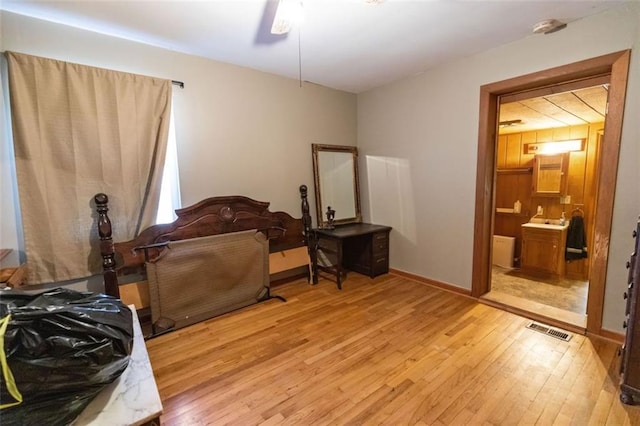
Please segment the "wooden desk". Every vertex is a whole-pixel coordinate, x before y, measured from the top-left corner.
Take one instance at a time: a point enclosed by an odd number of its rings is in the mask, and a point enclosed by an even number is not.
[[[318,269],[336,275],[338,288],[342,289],[342,280],[346,275],[347,270],[358,272],[373,277],[387,273],[389,268],[389,234],[391,227],[366,223],[339,225],[334,229],[313,229],[315,255],[312,258],[313,283],[318,283]]]

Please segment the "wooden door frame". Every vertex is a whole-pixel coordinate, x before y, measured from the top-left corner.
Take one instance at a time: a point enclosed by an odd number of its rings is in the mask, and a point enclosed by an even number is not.
[[[472,281],[472,296],[479,297],[489,291],[491,276],[490,254],[494,199],[498,111],[498,103],[501,96],[609,74],[610,78],[608,112],[605,122],[605,130],[599,163],[608,165],[600,168],[596,205],[594,247],[589,248],[591,258],[589,271],[590,285],[587,303],[587,332],[601,334],[607,265],[615,188],[616,184],[620,143],[630,55],[630,49],[594,58],[481,86],[476,186]]]

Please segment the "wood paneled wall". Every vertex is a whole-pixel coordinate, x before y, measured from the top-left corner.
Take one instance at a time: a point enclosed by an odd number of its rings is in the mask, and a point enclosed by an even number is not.
[[[516,258],[520,258],[521,238],[521,224],[528,222],[535,212],[538,205],[542,206],[544,211],[543,218],[559,219],[563,210],[569,219],[573,210],[578,207],[584,211],[588,248],[593,246],[597,186],[599,145],[604,123],[597,123],[589,125],[572,126],[504,135],[499,135],[497,149],[496,208],[512,208],[517,199],[522,203],[521,214],[503,213],[495,213],[494,226],[494,235],[516,236]],[[567,194],[571,196],[571,203],[566,205],[560,204],[560,197],[540,197],[532,196],[532,180],[533,154],[524,154],[524,144],[554,140],[565,140],[586,138],[584,151],[570,152]],[[566,265],[566,276],[579,279],[588,279],[589,259],[572,262]]]

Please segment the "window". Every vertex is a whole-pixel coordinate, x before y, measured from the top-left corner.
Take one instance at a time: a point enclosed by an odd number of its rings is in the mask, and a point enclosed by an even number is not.
[[[176,219],[175,210],[181,207],[179,176],[175,127],[174,113],[172,104],[166,157],[164,167],[161,186],[161,191],[156,220],[156,224],[170,223]]]

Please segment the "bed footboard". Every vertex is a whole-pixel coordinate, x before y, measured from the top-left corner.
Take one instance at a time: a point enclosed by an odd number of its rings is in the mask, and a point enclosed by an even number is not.
[[[296,219],[284,212],[271,212],[267,209],[271,203],[258,201],[242,196],[234,196],[212,197],[188,207],[176,210],[177,218],[173,223],[154,225],[145,229],[133,240],[122,242],[114,242],[112,224],[108,214],[109,208],[107,195],[102,193],[95,195],[94,199],[98,216],[98,232],[102,259],[105,293],[120,298],[119,281],[118,276],[128,272],[144,273],[144,263],[158,256],[164,246],[169,242],[256,229],[267,236],[270,254],[300,247],[309,247],[307,237],[310,236],[311,222],[308,205],[306,185],[302,185],[300,189],[303,215],[302,219]]]
[[[268,243],[264,234],[255,230],[251,230],[171,242],[158,257],[146,264],[151,303],[152,324],[156,333],[163,331],[168,326],[172,328],[181,328],[258,302],[267,298],[269,294],[269,262]]]

